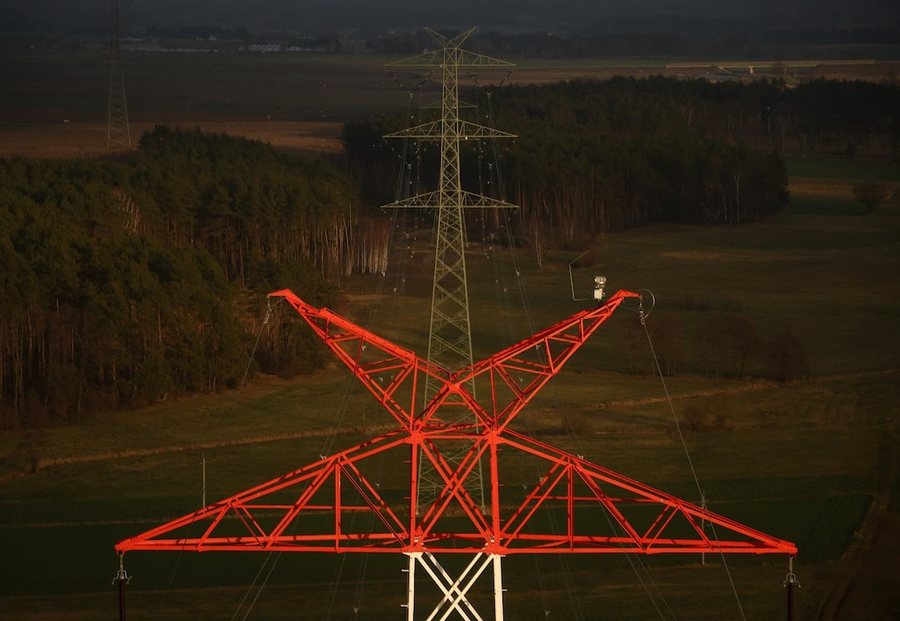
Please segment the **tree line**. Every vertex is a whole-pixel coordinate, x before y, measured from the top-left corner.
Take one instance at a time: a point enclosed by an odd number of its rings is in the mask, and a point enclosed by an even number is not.
[[[660,221],[706,224],[738,224],[755,221],[782,208],[786,201],[786,171],[779,155],[752,147],[749,143],[705,130],[684,110],[685,97],[656,87],[655,80],[618,79],[607,82],[571,82],[549,87],[524,86],[500,89],[491,97],[497,123],[520,135],[516,145],[507,155],[506,177],[515,185],[508,190],[522,201],[522,214],[527,220],[533,212],[564,244],[583,231],[592,234],[625,229]]]
[[[266,317],[265,293],[288,285],[315,302],[326,302],[332,284],[351,271],[384,271],[391,231],[387,219],[369,207],[395,199],[398,186],[413,191],[435,185],[437,147],[420,144],[416,151],[387,146],[380,136],[405,124],[398,119],[379,119],[345,126],[348,174],[323,161],[293,159],[257,141],[159,127],[145,135],[134,155],[86,160],[0,159],[0,427],[11,427],[65,420],[99,409],[140,406],[173,396],[239,384]],[[820,82],[790,91],[775,83],[713,85],[660,79],[620,80],[509,87],[474,94],[480,121],[520,134],[517,142],[496,152],[477,140],[463,151],[465,186],[518,202],[516,242],[530,244],[539,258],[548,243],[581,244],[590,235],[663,221],[732,226],[755,220],[784,206],[786,175],[781,153],[788,144],[884,143],[897,150],[897,87]],[[265,371],[290,374],[319,364],[309,333],[288,321],[278,331],[264,331],[254,362]],[[715,375],[722,346],[707,344],[701,359]],[[786,357],[780,376],[792,376]]]
[[[738,224],[755,221],[782,208],[786,202],[787,173],[780,155],[710,129],[719,110],[715,105],[699,110],[700,95],[682,92],[682,84],[668,80],[634,80],[625,78],[602,82],[577,81],[546,86],[512,86],[499,88],[481,96],[478,121],[519,135],[513,146],[499,145],[499,152],[479,142],[463,150],[464,185],[479,192],[489,188],[522,207],[517,214],[519,240],[541,248],[547,238],[567,245],[577,237],[625,229],[660,221],[708,224]],[[383,181],[398,169],[398,147],[386,144],[381,135],[401,125],[398,119],[372,119],[346,125],[343,138],[351,164],[371,202],[389,202],[396,184]],[[408,161],[417,167],[417,185],[434,184],[438,153],[436,145],[418,145]]]
[[[494,192],[520,204],[518,239],[540,249],[550,242],[569,244],[578,236],[620,230],[659,221],[730,226],[755,221],[786,206],[787,175],[783,158],[784,152],[900,155],[900,89],[894,85],[818,80],[790,89],[778,81],[718,84],[658,77],[642,79],[618,77],[602,81],[579,80],[548,85],[505,86],[474,91],[465,98],[477,102],[476,120],[519,135],[513,146],[500,145],[497,157],[493,147],[472,140],[461,156],[465,187],[481,192],[490,185]],[[377,118],[345,125],[344,140],[352,172],[360,179],[369,204],[393,201],[397,186],[397,170],[413,170],[416,186],[434,185],[438,153],[434,144],[421,144],[405,149],[384,141],[380,136],[408,124],[399,118]]]
[[[729,21],[691,16],[690,20],[678,20],[674,30],[671,14],[664,17],[644,17],[645,27],[636,32],[634,23],[612,26],[604,20],[602,31],[560,34],[549,32],[523,32],[507,33],[489,31],[478,34],[478,50],[483,53],[504,58],[516,57],[574,59],[663,57],[708,59],[713,58],[834,58],[834,46],[843,46],[841,56],[866,54],[870,58],[876,50],[847,47],[849,33],[845,31],[813,29],[803,30],[784,29],[770,30],[765,22],[748,26],[745,19]],[[434,42],[424,33],[399,31],[369,39],[368,44],[372,50],[393,54],[414,55]],[[853,43],[860,46],[895,45],[900,41],[900,34],[893,28],[864,27],[852,30]]]
[[[290,158],[259,142],[160,127],[143,136],[135,156],[82,160],[0,159],[0,421],[3,427],[36,426],[101,409],[139,406],[184,393],[238,385],[266,315],[265,293],[288,285],[321,303],[327,298],[328,284],[348,269],[351,206],[358,201],[355,184],[329,164]],[[287,322],[280,330],[264,332],[255,361],[268,372],[293,373],[318,363],[310,335]]]
[[[689,331],[678,313],[662,314],[647,322],[649,333],[654,346],[655,360],[648,351],[644,327],[633,323],[624,336],[623,345],[630,372],[637,374],[661,374],[671,376],[683,373],[688,369],[701,372],[708,377],[740,379],[756,377],[785,382],[803,377],[808,371],[805,349],[799,338],[790,332],[781,331],[764,340],[752,320],[736,310],[710,310],[693,331]]]

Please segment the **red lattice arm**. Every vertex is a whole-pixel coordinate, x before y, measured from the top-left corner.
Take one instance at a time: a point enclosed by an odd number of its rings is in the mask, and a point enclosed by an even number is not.
[[[437,366],[428,363],[413,352],[396,345],[350,321],[327,308],[316,308],[301,299],[290,290],[285,289],[268,294],[270,298],[283,298],[309,324],[313,331],[358,378],[392,416],[405,427],[410,428],[416,411],[416,397],[426,375],[430,375],[440,382],[446,383],[448,375]]]
[[[405,522],[381,494],[377,483],[370,480],[360,469],[360,464],[373,457],[396,449],[408,443],[408,436],[401,429],[373,439],[289,473],[118,543],[115,549],[121,553],[134,550],[218,550],[239,551],[268,550],[291,551],[351,551],[364,547],[370,551],[398,550],[410,542]],[[348,530],[343,525],[348,516],[363,513],[372,515],[379,525],[365,532]],[[332,524],[321,523],[320,515],[331,512],[335,518]],[[312,514],[318,516],[313,528],[305,517]]]
[[[509,448],[524,452],[544,461],[549,467],[537,484],[502,524],[500,540],[509,553],[567,549],[574,552],[692,553],[715,552],[754,554],[784,553],[795,556],[798,548],[793,543],[776,538],[625,476],[517,432],[507,430],[500,442]],[[566,507],[565,528],[548,531],[535,524],[533,518],[539,511],[554,505]],[[593,513],[590,519],[577,519],[579,508],[600,507],[606,516],[600,522]]]
[[[494,423],[501,432],[547,382],[561,370],[564,365],[587,340],[613,313],[625,299],[641,297],[638,293],[622,290],[613,295],[601,306],[580,312],[523,340],[474,365],[468,373],[464,372],[457,377],[463,386],[472,379],[485,375],[489,377],[491,393],[491,406]]]

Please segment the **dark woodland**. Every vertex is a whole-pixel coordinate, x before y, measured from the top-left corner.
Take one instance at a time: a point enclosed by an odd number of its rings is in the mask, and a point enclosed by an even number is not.
[[[380,137],[409,119],[381,119],[345,125],[345,167],[279,153],[263,143],[161,127],[145,135],[135,155],[85,160],[0,159],[0,420],[4,427],[40,426],[108,408],[137,407],[180,395],[240,385],[260,333],[253,369],[288,375],[317,367],[319,352],[304,331],[287,326],[261,332],[266,314],[265,293],[285,287],[297,288],[315,303],[327,303],[333,283],[352,271],[381,271],[387,258],[388,218],[376,206],[395,200],[399,165],[415,157]],[[724,227],[754,222],[783,208],[788,198],[784,153],[898,156],[900,91],[895,85],[817,81],[790,89],[777,82],[714,84],[661,79],[616,78],[608,81],[483,89],[470,95],[478,102],[476,120],[519,134],[519,140],[493,149],[482,143],[466,151],[463,164],[468,187],[519,203],[510,242],[531,247],[539,265],[549,245],[579,247],[592,235],[662,222]],[[698,353],[708,374],[743,376],[750,354],[764,349],[749,326],[709,334]],[[781,357],[780,378],[800,374],[803,361],[785,345],[769,357]],[[421,151],[415,167],[434,171],[435,148]],[[672,355],[666,372],[674,372],[679,355]],[[434,181],[423,172],[419,181],[426,188]]]
[[[327,282],[342,270],[337,258],[346,256],[348,213],[356,197],[352,183],[330,166],[318,161],[297,161],[278,154],[261,142],[159,128],[143,137],[135,157],[68,161],[12,159],[0,160],[0,277],[2,316],[0,327],[0,385],[4,426],[37,426],[105,408],[134,407],[195,391],[212,391],[241,382],[251,344],[265,316],[265,293],[284,286],[298,287],[322,302]],[[306,335],[284,328],[275,341],[262,340],[256,360],[265,370],[289,373],[312,367],[316,361]]]
[[[762,81],[749,84],[692,82],[663,78],[636,79],[620,77],[605,81],[575,81],[546,86],[508,86],[474,93],[480,120],[520,136],[513,146],[502,146],[496,158],[481,145],[466,152],[469,187],[482,190],[492,183],[494,192],[522,205],[519,220],[523,236],[552,235],[558,243],[570,243],[576,235],[610,232],[661,221],[696,224],[733,225],[756,221],[785,207],[787,180],[783,153],[808,154],[873,155],[896,158],[900,152],[900,89],[895,85],[817,80],[788,90],[780,82]],[[350,161],[371,203],[390,202],[400,150],[387,144],[380,136],[404,125],[400,119],[379,119],[346,125],[344,139]],[[421,166],[422,170],[435,170],[433,160]],[[504,179],[492,174],[498,163]],[[433,149],[423,157],[437,157]]]

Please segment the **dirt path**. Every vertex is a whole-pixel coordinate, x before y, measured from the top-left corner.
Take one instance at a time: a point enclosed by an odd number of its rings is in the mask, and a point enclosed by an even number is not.
[[[258,436],[245,438],[159,447],[148,449],[140,449],[100,453],[44,460],[39,462],[39,468],[54,466],[94,462],[124,458],[149,456],[226,447],[250,445],[296,439],[322,437],[326,436],[360,432],[359,427],[347,427],[334,430],[324,429]],[[383,433],[394,428],[389,424],[379,426],[368,426],[365,432]]]
[[[761,380],[740,386],[695,391],[673,395],[671,400],[676,401],[723,395],[728,395],[769,390],[781,385],[775,382]],[[600,410],[612,408],[626,408],[666,402],[667,398],[663,396],[656,396],[622,400],[601,402],[594,405],[594,409]]]
[[[890,571],[900,557],[900,457],[896,438],[886,433],[881,448],[881,467],[879,491],[872,501],[869,510],[865,516],[857,538],[848,548],[842,558],[845,570],[828,595],[819,610],[817,617],[822,620],[843,619],[900,619],[900,593],[896,588],[896,575]]]
[[[213,449],[232,446],[242,446],[288,440],[319,437],[358,432],[359,427],[344,427],[336,429],[305,430],[281,434],[273,434],[226,440],[181,444],[173,446],[162,446],[151,448],[104,452],[91,454],[39,460],[37,467],[39,471],[49,467],[98,462],[127,458],[144,457],[183,452]],[[728,388],[697,391],[674,396],[672,400],[683,400],[728,394],[735,394],[767,390],[779,386],[772,382],[759,381],[746,385]],[[649,397],[637,399],[604,402],[596,405],[596,409],[636,407],[665,401],[665,397]],[[394,428],[390,425],[368,426],[366,432],[383,433]],[[0,481],[25,476],[26,472],[10,473],[0,477]]]
[[[38,158],[61,158],[94,157],[106,154],[106,125],[98,123],[67,122],[27,125],[0,124],[0,157],[17,155]],[[339,153],[343,148],[340,138],[342,127],[340,123],[332,122],[268,121],[195,121],[197,122],[169,123],[170,126],[188,129],[199,128],[206,132],[221,133],[263,141],[274,146],[324,154]],[[154,124],[146,123],[132,123],[131,128],[132,139],[135,145],[145,131],[151,130]]]
[[[235,446],[241,446],[296,439],[323,437],[334,434],[359,433],[360,428],[354,426],[334,429],[305,430],[281,434],[273,434],[218,441],[192,443],[143,449],[107,452],[42,460],[38,463],[39,470],[47,467],[97,462],[125,458],[141,457]],[[775,389],[783,386],[775,382],[761,380],[739,386],[695,391],[672,396],[674,401],[679,401],[716,396],[756,392]],[[797,383],[823,383],[889,375],[897,373],[899,369],[888,370],[810,378]],[[603,402],[596,405],[596,409],[637,407],[667,401],[664,396]],[[391,425],[367,426],[366,433],[383,433],[395,428]],[[0,478],[0,481],[24,475],[24,473],[13,473]]]
[[[718,388],[688,392],[672,395],[672,401],[680,401],[707,397],[765,391],[787,386],[796,385],[826,383],[859,379],[869,377],[878,377],[887,376],[897,373],[900,369],[887,369],[885,370],[815,377],[798,380],[788,384],[784,384],[767,380],[756,380],[742,385],[725,388]],[[611,408],[626,408],[658,403],[667,401],[666,396],[657,396],[623,400],[602,402],[595,404],[594,408],[599,410]]]

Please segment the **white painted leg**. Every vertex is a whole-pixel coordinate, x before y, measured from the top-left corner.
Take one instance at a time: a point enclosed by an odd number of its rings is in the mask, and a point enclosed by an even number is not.
[[[439,621],[445,621],[450,615],[453,610],[458,611],[462,616],[463,612],[459,605],[464,605],[473,616],[479,621],[484,621],[466,597],[467,593],[471,589],[490,563],[490,559],[485,555],[479,554],[473,559],[460,576],[458,580],[451,586],[451,593],[455,590],[457,594],[451,603],[451,607],[440,617]],[[461,589],[459,587],[473,569],[472,575]],[[484,559],[476,568],[476,564],[483,555]]]
[[[496,554],[491,556],[493,563],[494,593],[494,621],[504,621],[503,596],[502,565],[502,557]]]
[[[465,596],[490,563],[490,558],[483,554],[476,555],[457,580],[453,581],[433,555],[426,553],[420,560],[423,567],[444,595],[444,597],[432,611],[427,621],[445,621],[454,610],[464,621],[484,621]],[[467,582],[463,586],[463,581],[468,578]]]
[[[484,621],[483,617],[477,612],[466,596],[488,567],[492,565],[493,575],[494,609],[494,621],[504,621],[504,594],[502,572],[502,555],[480,553],[475,555],[456,580],[454,581],[432,553],[408,553],[409,560],[408,577],[407,621],[414,621],[415,578],[415,565],[420,564],[444,596],[427,617],[427,621],[446,621],[454,612],[464,621]]]
[[[409,553],[408,556],[407,583],[407,604],[406,602],[407,613],[406,617],[407,621],[414,621],[415,586],[415,569],[417,564],[417,560],[421,555],[421,553]]]

